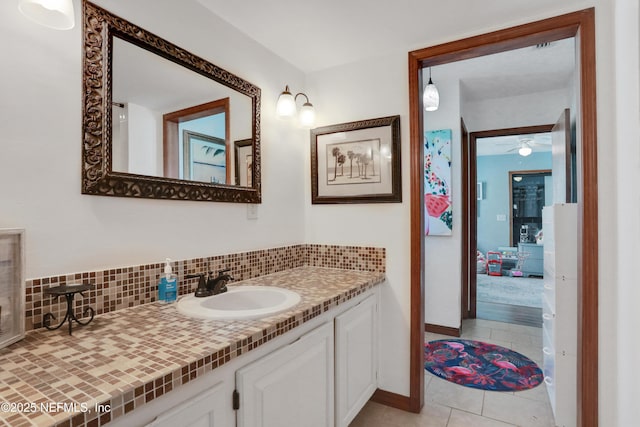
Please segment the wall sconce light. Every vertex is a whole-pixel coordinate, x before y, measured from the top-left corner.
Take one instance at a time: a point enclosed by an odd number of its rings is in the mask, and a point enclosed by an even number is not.
[[[298,96],[304,96],[306,101],[302,106],[298,115],[300,125],[303,127],[308,128],[312,127],[315,121],[315,111],[306,94],[302,93],[297,93],[294,98],[287,84],[285,89],[279,96],[276,107],[276,113],[278,117],[285,118],[294,116],[297,110],[296,103]]]
[[[19,0],[18,8],[23,15],[29,19],[39,24],[53,29],[62,30],[73,29],[75,22],[73,0]]]
[[[429,80],[427,85],[424,90],[423,95],[423,103],[425,111],[436,111],[439,106],[439,93],[437,87],[433,83],[431,77],[431,66],[429,69]]]

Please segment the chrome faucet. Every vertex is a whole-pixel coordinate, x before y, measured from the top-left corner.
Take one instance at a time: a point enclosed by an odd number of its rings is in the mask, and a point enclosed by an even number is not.
[[[213,272],[209,272],[205,281],[205,273],[189,275],[185,276],[185,278],[199,278],[198,286],[195,292],[195,297],[205,297],[222,293],[227,292],[227,283],[234,278],[228,274],[231,269],[219,270],[217,277],[213,277]]]

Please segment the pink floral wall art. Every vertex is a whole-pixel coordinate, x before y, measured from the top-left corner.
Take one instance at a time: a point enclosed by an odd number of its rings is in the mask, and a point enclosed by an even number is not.
[[[424,150],[424,172],[425,228],[425,235],[432,235],[447,236],[452,234],[452,209],[451,186],[451,149],[452,131],[449,129],[425,131]]]

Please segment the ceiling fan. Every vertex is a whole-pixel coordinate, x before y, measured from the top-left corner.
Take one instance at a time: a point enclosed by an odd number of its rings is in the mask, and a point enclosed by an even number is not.
[[[551,133],[543,132],[543,133],[506,135],[491,137],[485,137],[477,140],[477,155],[481,156],[496,155],[502,155],[506,154],[511,155],[519,151],[521,156],[529,156],[533,151],[538,152],[550,151],[552,143],[551,137]]]
[[[539,142],[534,139],[535,138],[529,137],[522,137],[518,138],[517,145],[506,152],[510,152],[517,151],[519,155],[525,157],[531,155],[535,146],[550,146],[550,140],[549,143]]]

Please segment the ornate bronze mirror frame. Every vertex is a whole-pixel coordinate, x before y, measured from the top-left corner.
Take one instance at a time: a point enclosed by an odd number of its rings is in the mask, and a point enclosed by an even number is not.
[[[258,87],[227,71],[85,0],[83,6],[83,121],[82,168],[82,193],[93,195],[180,200],[231,202],[245,203],[261,203],[260,142],[260,102],[261,92]],[[114,36],[157,55],[249,97],[251,101],[252,179],[249,186],[241,187],[233,185],[190,181],[173,178],[142,175],[113,170],[112,122],[113,86],[113,56]]]

